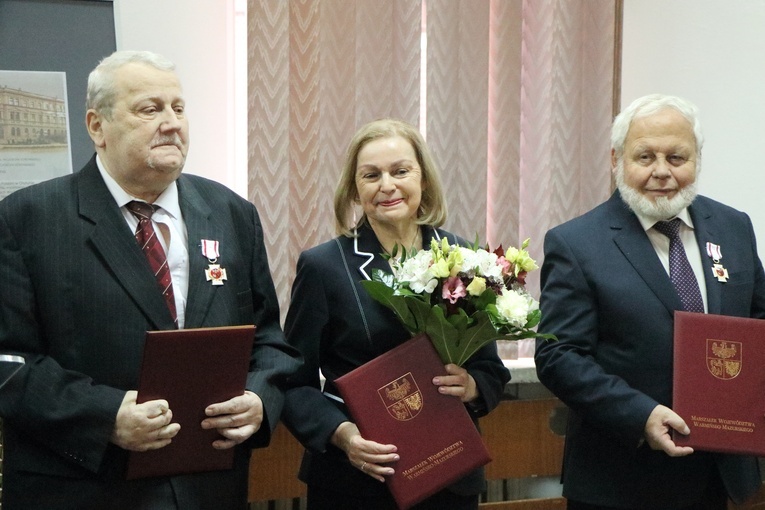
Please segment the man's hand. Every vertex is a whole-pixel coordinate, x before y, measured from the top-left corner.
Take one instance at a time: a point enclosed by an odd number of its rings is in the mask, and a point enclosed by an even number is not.
[[[686,435],[690,433],[690,429],[681,417],[670,409],[662,405],[657,405],[651,413],[646,423],[644,433],[646,441],[652,449],[664,451],[668,455],[672,457],[679,457],[691,454],[694,450],[690,447],[679,447],[673,442],[670,434],[671,430],[675,430],[682,434]]]
[[[154,400],[140,404],[136,404],[137,391],[128,391],[125,396],[119,409],[111,439],[112,443],[124,449],[134,451],[145,451],[157,449],[167,446],[178,433],[181,426],[177,423],[171,423],[172,413],[166,400]]]
[[[253,392],[245,391],[243,395],[235,397],[225,402],[210,405],[205,410],[205,414],[209,417],[202,421],[201,426],[205,429],[216,429],[226,439],[220,439],[213,442],[213,447],[217,449],[227,449],[243,442],[258,431],[263,421],[263,407],[262,400]]]

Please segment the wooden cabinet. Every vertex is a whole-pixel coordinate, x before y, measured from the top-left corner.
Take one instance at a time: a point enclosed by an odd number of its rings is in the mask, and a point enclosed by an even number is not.
[[[485,467],[489,484],[488,501],[481,504],[481,510],[565,510],[565,500],[559,496],[536,497],[532,494],[510,494],[508,499],[498,500],[496,494],[492,494],[493,487],[506,495],[513,492],[507,487],[516,487],[532,480],[549,477],[554,485],[560,472],[564,440],[562,436],[565,419],[562,404],[555,398],[540,398],[528,400],[505,400],[491,413],[480,421],[481,433],[494,460]],[[298,481],[297,474],[303,449],[281,423],[276,429],[271,445],[267,448],[254,451],[251,459],[249,496],[250,502],[262,502],[264,508],[268,508],[267,501],[288,501],[305,496],[305,485]],[[729,504],[729,510],[765,510],[765,485],[758,495],[744,505]],[[285,504],[283,508],[292,508],[291,504]],[[253,508],[257,508],[258,503],[253,503]]]
[[[550,419],[561,405],[555,398],[534,400],[505,400],[491,413],[480,421],[482,435],[494,460],[486,468],[487,477],[490,481],[555,476],[559,474],[564,439],[549,428]],[[251,501],[286,500],[303,497],[305,493],[305,486],[296,479],[303,449],[281,423],[276,429],[271,445],[267,448],[254,451],[251,460],[249,497]],[[483,503],[482,508],[491,509],[536,510],[561,509],[565,507],[563,499],[559,498],[533,498],[521,501],[505,502],[498,501]]]
[[[306,486],[298,480],[297,475],[303,452],[303,448],[281,422],[276,428],[269,447],[253,451],[250,461],[249,490],[249,501],[289,500],[305,496],[306,492]]]

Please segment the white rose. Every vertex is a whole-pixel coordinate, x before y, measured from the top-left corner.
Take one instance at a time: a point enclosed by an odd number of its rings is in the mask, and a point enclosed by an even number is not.
[[[501,317],[508,323],[519,328],[525,326],[528,314],[533,310],[532,305],[536,303],[528,294],[522,294],[515,291],[507,290],[501,295],[497,297],[496,304],[497,309]]]

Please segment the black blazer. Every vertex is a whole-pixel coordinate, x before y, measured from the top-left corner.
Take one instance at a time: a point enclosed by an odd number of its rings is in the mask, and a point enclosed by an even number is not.
[[[124,452],[109,442],[116,415],[126,390],[136,389],[145,331],[171,329],[174,325],[148,264],[98,170],[94,158],[80,172],[20,190],[0,202],[0,351],[22,354],[28,363],[0,395],[0,412],[5,424],[3,506],[9,510],[24,508],[140,508],[171,488],[183,508],[243,508],[246,504],[248,447],[238,446],[235,472],[221,472],[124,483]],[[279,324],[278,306],[265,252],[262,227],[255,207],[223,186],[199,177],[182,174],[178,180],[179,200],[189,237],[189,283],[185,327],[257,324],[256,341],[252,352],[247,387],[262,398],[267,422],[250,440],[249,446],[265,446],[281,412],[285,378],[298,367],[297,353],[285,344]],[[228,279],[223,286],[211,286],[203,274],[208,262],[200,250],[201,239],[220,240],[220,263],[227,271]]]
[[[564,497],[605,506],[621,506],[628,502],[636,508],[677,508],[691,504],[699,497],[709,473],[718,467],[731,497],[740,502],[760,486],[758,468],[754,458],[701,452],[675,459],[640,442],[647,418],[658,403],[672,408],[672,360],[673,312],[683,308],[670,280],[637,217],[626,206],[617,192],[605,203],[586,214],[549,231],[545,239],[545,257],[541,274],[542,282],[540,331],[558,335],[559,342],[538,343],[536,357],[538,378],[570,408],[563,469]],[[700,195],[689,208],[704,267],[709,313],[758,318],[765,318],[765,273],[756,252],[753,228],[747,215]],[[705,243],[719,244],[730,278],[723,284],[713,277]]]
[[[411,337],[391,311],[374,301],[358,282],[368,279],[375,268],[391,272],[388,263],[380,254],[384,252],[371,228],[367,226],[360,228],[358,238],[339,237],[302,253],[298,261],[296,278],[292,290],[292,299],[285,326],[288,342],[298,348],[306,362],[292,379],[285,403],[283,421],[299,441],[307,448],[299,478],[310,485],[315,484],[339,490],[349,495],[377,498],[389,497],[385,486],[351,466],[345,454],[330,443],[331,435],[340,423],[352,420],[346,407],[331,396],[338,396],[333,383],[335,379],[400,344]],[[481,395],[478,411],[472,409],[474,419],[487,413],[497,405],[510,375],[497,355],[496,346],[492,343],[477,353],[465,366],[475,380]],[[483,470],[479,469],[450,488],[463,495],[480,493],[484,486]],[[422,227],[423,245],[429,247],[431,239],[447,237],[451,243],[463,242],[453,235],[441,230]],[[325,390],[330,396],[322,394],[320,389],[319,368],[326,379]]]

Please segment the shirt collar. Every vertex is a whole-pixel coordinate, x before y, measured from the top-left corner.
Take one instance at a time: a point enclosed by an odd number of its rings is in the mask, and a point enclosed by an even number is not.
[[[108,189],[120,208],[124,207],[129,202],[135,200],[141,200],[126,192],[106,170],[101,160],[99,154],[96,157],[96,163],[100,173]],[[156,200],[154,204],[160,207],[171,216],[176,219],[181,217],[178,195],[177,182],[174,182],[165,189]]]
[[[692,230],[695,228],[692,221],[687,207],[680,211],[674,218],[669,218],[669,220],[676,218],[679,218],[686,226]],[[647,231],[654,226],[657,222],[655,219],[652,219],[638,213],[635,213],[642,226],[645,231]]]

